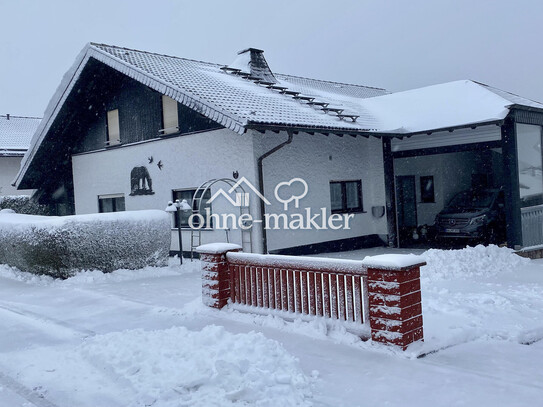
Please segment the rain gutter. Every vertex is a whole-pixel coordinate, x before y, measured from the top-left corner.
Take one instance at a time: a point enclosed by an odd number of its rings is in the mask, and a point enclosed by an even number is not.
[[[265,196],[264,189],[263,162],[263,160],[276,152],[285,146],[291,143],[293,139],[293,134],[292,130],[287,130],[288,139],[282,143],[274,147],[257,158],[258,178],[259,186],[259,191],[263,197]],[[265,202],[261,198],[260,203],[260,212],[262,220],[262,250],[264,254],[267,254],[267,237],[264,218],[265,210]]]

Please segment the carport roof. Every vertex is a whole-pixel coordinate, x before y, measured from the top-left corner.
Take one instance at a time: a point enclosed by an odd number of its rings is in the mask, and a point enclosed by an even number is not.
[[[517,95],[470,80],[461,80],[366,99],[358,101],[379,123],[377,133],[384,133],[407,134],[486,123],[503,120],[513,105],[532,108],[543,109],[543,104],[521,97]]]

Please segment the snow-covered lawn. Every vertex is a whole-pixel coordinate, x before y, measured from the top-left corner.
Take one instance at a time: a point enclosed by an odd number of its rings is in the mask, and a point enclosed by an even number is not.
[[[187,262],[181,269],[173,260],[169,267],[133,271],[121,270],[106,274],[96,271],[82,273],[63,281],[33,275],[0,265],[0,406],[101,406],[214,406],[237,405],[286,406],[396,406],[480,405],[513,406],[540,405],[543,393],[543,261],[524,260],[505,249],[476,247],[458,251],[429,251],[422,254],[428,263],[422,270],[422,286],[425,344],[415,344],[404,353],[363,342],[339,328],[332,328],[320,320],[287,322],[275,317],[240,314],[231,310],[216,311],[201,305],[199,262]],[[344,258],[364,258],[365,251],[328,255]]]

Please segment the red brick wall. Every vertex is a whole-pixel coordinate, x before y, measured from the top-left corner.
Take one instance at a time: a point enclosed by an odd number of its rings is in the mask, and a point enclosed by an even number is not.
[[[347,265],[328,259],[323,263],[316,263],[308,270],[308,259],[300,259],[298,265],[296,258],[289,256],[234,255],[230,257],[243,258],[230,263],[226,252],[239,252],[240,248],[226,248],[219,252],[215,245],[212,250],[202,246],[200,257],[202,264],[202,299],[206,305],[220,309],[230,301],[260,307],[327,317],[349,321],[363,322],[361,308],[364,303],[364,316],[368,315],[372,341],[397,346],[405,350],[409,344],[423,339],[423,324],[420,285],[420,267],[426,263],[415,264],[405,267],[384,267],[371,265],[371,260]],[[250,290],[247,281],[252,283],[250,298],[244,295],[245,290]],[[337,292],[333,293],[326,292],[330,289]],[[241,276],[245,279],[240,285]],[[300,289],[300,276],[303,282]],[[268,287],[272,287],[271,291],[267,292]],[[299,306],[303,301],[304,307]]]
[[[420,286],[420,264],[410,268],[393,270],[386,270],[368,267],[368,279],[371,335],[373,341],[396,345],[406,349],[409,344],[419,340],[423,340],[423,329],[422,308]]]

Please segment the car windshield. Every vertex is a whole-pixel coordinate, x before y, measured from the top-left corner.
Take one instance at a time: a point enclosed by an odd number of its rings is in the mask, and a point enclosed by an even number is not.
[[[483,190],[481,191],[465,191],[458,194],[452,199],[448,206],[449,209],[468,209],[487,208],[492,204],[495,193],[494,191]]]

